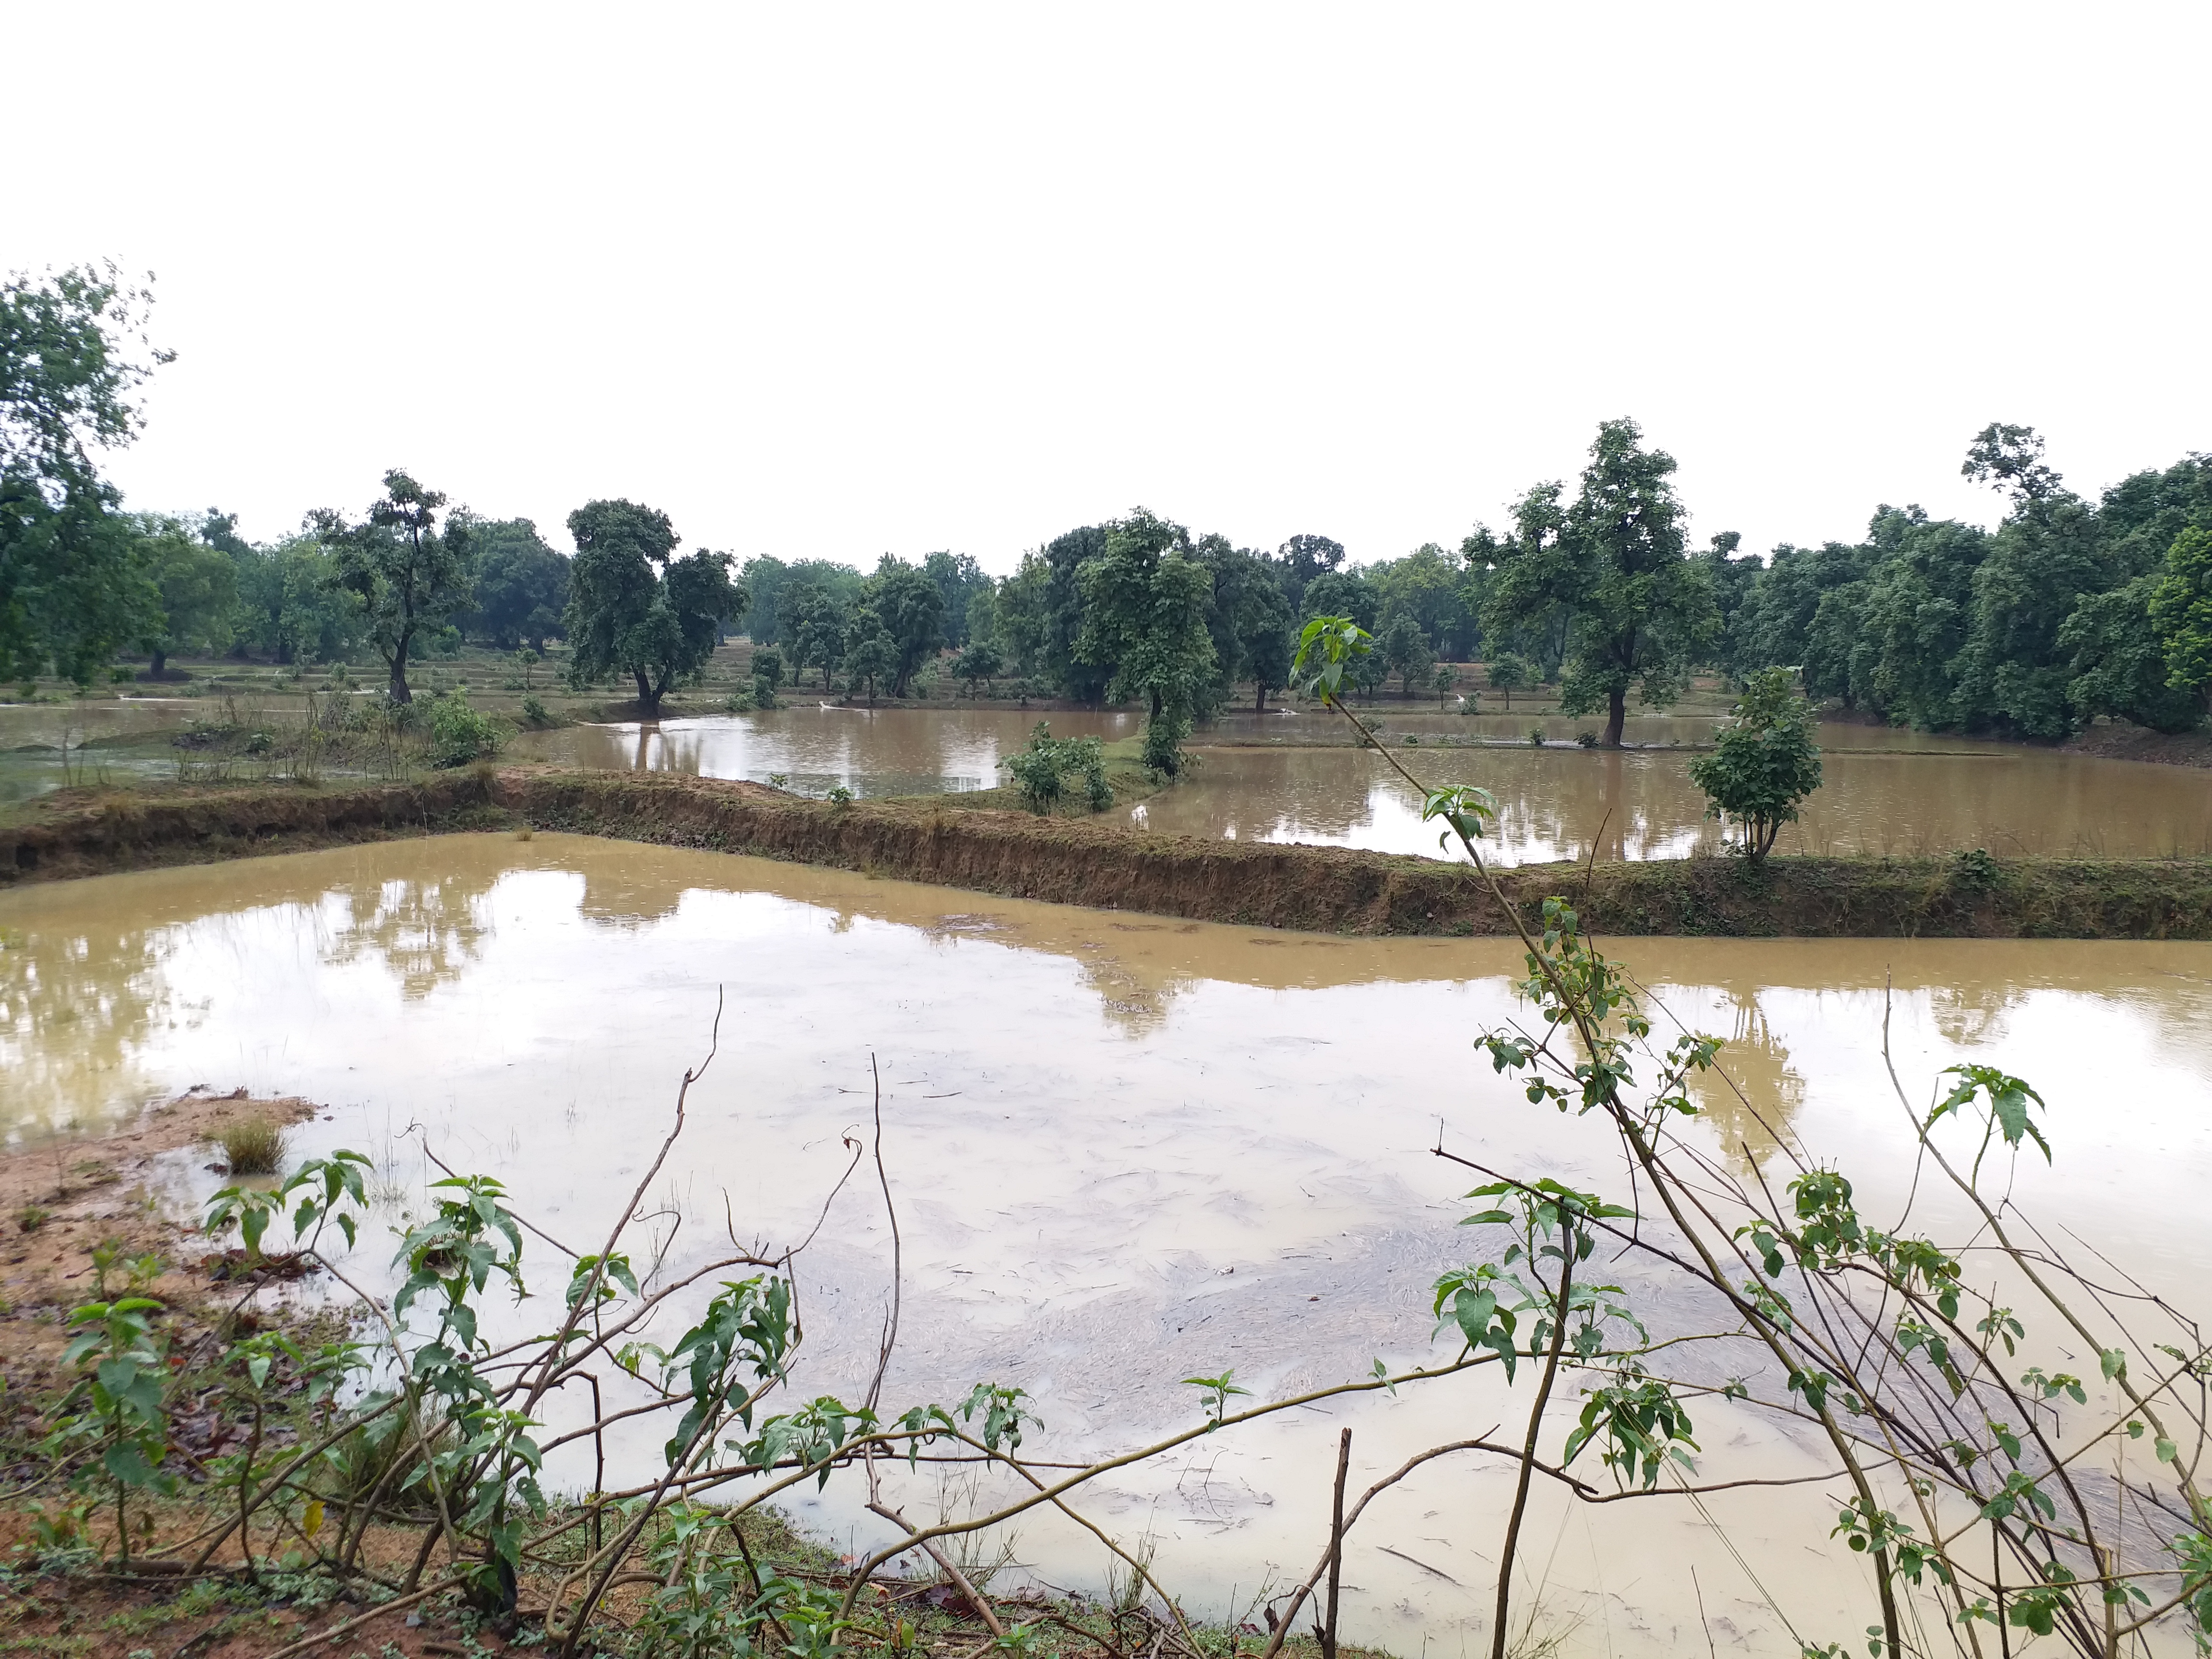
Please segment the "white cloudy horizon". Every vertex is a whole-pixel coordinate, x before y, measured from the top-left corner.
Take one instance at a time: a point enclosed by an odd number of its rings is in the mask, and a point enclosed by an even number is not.
[[[1029,546],[1138,505],[1262,549],[1303,532],[1333,535],[1363,562],[1458,538],[1540,478],[1572,477],[1600,419],[1628,414],[1677,459],[1695,540],[1735,529],[1747,550],[1858,537],[1881,501],[1994,523],[2002,501],[1958,477],[1968,440],[1992,419],[2033,425],[2083,494],[2212,446],[2198,66],[2212,57],[2212,9],[2181,5],[1504,8],[1266,6],[714,8],[47,8],[9,3],[11,79],[17,168],[0,267],[27,270],[103,258],[157,276],[154,337],[179,354],[149,387],[148,432],[109,466],[134,508],[235,511],[250,538],[272,539],[321,505],[360,513],[394,465],[486,515],[529,517],[562,547],[566,513],[591,497],[623,495],[668,510],[689,545],[859,562],[951,548],[1004,574]]]

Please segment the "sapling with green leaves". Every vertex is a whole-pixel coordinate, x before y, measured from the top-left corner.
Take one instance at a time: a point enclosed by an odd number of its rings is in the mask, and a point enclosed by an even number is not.
[[[1765,860],[1784,826],[1799,819],[1803,801],[1820,786],[1822,772],[1820,751],[1814,740],[1814,720],[1809,703],[1796,690],[1795,670],[1776,666],[1751,674],[1729,722],[1718,731],[1713,751],[1692,757],[1690,778],[1709,798],[1708,815],[1735,826],[1739,835],[1736,848],[1754,862]]]
[[[127,1567],[131,1551],[128,1501],[132,1493],[174,1491],[175,1479],[164,1467],[167,1447],[167,1343],[153,1325],[163,1305],[151,1297],[127,1297],[116,1301],[88,1304],[73,1310],[68,1319],[74,1333],[64,1351],[62,1363],[81,1373],[49,1441],[50,1450],[66,1458],[86,1449],[97,1453],[97,1463],[84,1472],[88,1482],[105,1476],[115,1505],[118,1560]]]

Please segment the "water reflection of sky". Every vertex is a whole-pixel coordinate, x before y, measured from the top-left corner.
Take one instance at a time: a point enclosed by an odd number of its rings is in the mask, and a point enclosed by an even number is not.
[[[1110,740],[1133,734],[1139,724],[1134,714],[982,708],[944,710],[849,708],[796,699],[789,708],[758,714],[570,727],[518,738],[516,752],[559,763],[602,769],[666,771],[766,782],[781,776],[789,787],[817,795],[837,785],[866,796],[974,790],[1000,783],[1000,757],[1023,747],[1040,720],[1059,737],[1097,735]]]
[[[447,837],[51,885],[0,894],[0,1081],[11,1121],[82,1115],[196,1083],[309,1094],[334,1115],[306,1128],[302,1150],[362,1146],[398,1182],[380,1223],[422,1200],[416,1124],[447,1161],[501,1176],[554,1237],[597,1231],[644,1170],[721,993],[723,1046],[642,1229],[683,1272],[738,1235],[785,1239],[811,1227],[871,1109],[869,1056],[878,1057],[907,1261],[902,1350],[888,1387],[896,1402],[954,1397],[981,1376],[1030,1388],[1048,1426],[1040,1455],[1119,1443],[1192,1415],[1180,1378],[1235,1365],[1244,1385],[1274,1395],[1428,1352],[1428,1283],[1465,1250],[1463,1189],[1430,1146],[1610,1191],[1620,1172],[1595,1122],[1534,1109],[1470,1053],[1478,1030],[1510,1017],[1516,952],[1498,940],[1340,939],[1058,908],[738,858],[583,838]],[[1893,1212],[1912,1178],[1877,1041],[1886,1012],[1915,1101],[1944,1065],[1970,1055],[2030,1077],[2049,1099],[2057,1166],[2022,1165],[2019,1201],[2086,1233],[2161,1291],[2194,1302],[2212,1229],[2195,1196],[2212,1170],[2212,945],[1963,941],[1650,941],[1625,943],[1623,960],[1685,1022],[1731,1040],[1726,1060],[1756,1112],[1710,1087],[1698,1130],[1724,1158],[1771,1158],[1773,1133],[1848,1165],[1870,1210]],[[1121,1478],[1097,1495],[1105,1518],[1158,1536],[1161,1565],[1209,1609],[1262,1565],[1310,1559],[1338,1429],[1353,1425],[1361,1480],[1509,1413],[1512,1402],[1470,1386],[1301,1416]],[[1350,1559],[1348,1615],[1360,1637],[1403,1651],[1467,1630],[1480,1598],[1382,1554],[1385,1545],[1479,1586],[1501,1495],[1498,1472],[1454,1467],[1413,1481]],[[844,1389],[870,1362],[889,1285],[881,1198],[857,1183],[836,1200],[804,1284],[813,1338],[799,1386]],[[1667,1652],[1678,1608],[1665,1554],[1685,1534],[1623,1507],[1541,1524],[1562,1594],[1620,1596],[1616,1652]],[[1833,1517],[1818,1488],[1724,1511],[1737,1540],[1810,1621],[1838,1628],[1846,1601],[1816,1553]],[[1698,1418],[1712,1458],[1797,1468],[1804,1455],[1776,1427],[1705,1401]],[[1042,1522],[1025,1528],[1021,1556],[1053,1583],[1095,1583],[1087,1547]],[[1784,1650],[1745,1583],[1703,1584],[1759,1651]],[[842,1536],[873,1527],[833,1489],[800,1513]],[[617,1468],[651,1461],[655,1437],[641,1431],[611,1445]],[[372,1225],[359,1264],[373,1277],[390,1242]],[[535,1283],[562,1270],[533,1241]]]
[[[1786,854],[1915,855],[1978,847],[2008,854],[2156,857],[2212,853],[2212,773],[2015,746],[1953,753],[1845,752],[1824,756],[1824,782],[1777,844]],[[1499,815],[1486,851],[1504,863],[1533,863],[1596,856],[1602,860],[1665,859],[1720,848],[1723,836],[1689,774],[1687,755],[1659,751],[1613,753],[1561,746],[1459,750],[1419,744],[1394,747],[1390,756],[1426,785],[1478,783],[1495,796]],[[1128,820],[1156,832],[1351,847],[1434,857],[1464,858],[1455,837],[1439,848],[1437,829],[1420,820],[1420,797],[1382,755],[1347,748],[1246,748],[1203,749],[1187,778],[1131,810]]]

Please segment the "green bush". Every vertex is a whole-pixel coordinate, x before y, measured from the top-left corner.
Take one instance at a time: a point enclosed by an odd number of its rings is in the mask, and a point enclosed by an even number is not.
[[[439,698],[430,708],[429,719],[432,760],[439,767],[457,767],[497,752],[504,736],[497,722],[471,707],[462,692]]]
[[[520,706],[520,711],[525,720],[534,726],[544,726],[551,724],[552,716],[540,698],[532,694],[525,696]]]
[[[1102,811],[1114,803],[1111,790],[1104,776],[1103,743],[1096,737],[1060,740],[1050,736],[1048,722],[1040,721],[1034,729],[1028,748],[1001,758],[998,764],[1009,773],[1015,787],[1031,812],[1048,816],[1066,794],[1069,780],[1079,775],[1085,780],[1085,800],[1091,811]]]

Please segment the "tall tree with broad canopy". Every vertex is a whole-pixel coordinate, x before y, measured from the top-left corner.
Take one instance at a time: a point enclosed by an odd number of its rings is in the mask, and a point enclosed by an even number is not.
[[[151,293],[126,285],[112,262],[102,268],[72,268],[37,278],[18,272],[0,282],[0,677],[26,680],[48,669],[87,685],[125,647],[158,626],[159,599],[144,568],[137,529],[112,512],[119,498],[99,471],[92,453],[131,442],[143,427],[143,410],[134,395],[156,367],[172,361],[174,354],[151,347],[143,332]]]
[[[1285,587],[1285,596],[1294,613],[1301,617],[1342,613],[1318,611],[1305,599],[1309,586],[1322,575],[1338,571],[1346,561],[1346,550],[1340,543],[1322,535],[1307,533],[1291,536],[1278,548],[1276,563]]]
[[[2168,552],[2164,573],[2148,598],[2148,617],[2162,650],[2170,689],[2195,700],[2201,712],[2212,695],[2212,527],[2191,526],[2176,537]]]
[[[337,586],[337,562],[329,549],[314,534],[301,533],[265,549],[247,544],[228,532],[219,515],[213,532],[204,525],[201,535],[229,555],[233,564],[239,604],[234,621],[236,652],[260,651],[282,665],[301,660],[332,662],[348,659],[361,647],[360,617],[350,596]]]
[[[665,514],[624,499],[589,501],[568,516],[568,526],[578,550],[571,567],[570,599],[564,621],[571,647],[570,682],[578,687],[610,674],[628,673],[634,681],[641,713],[647,720],[657,719],[663,698],[679,678],[695,673],[710,659],[718,641],[720,620],[746,610],[747,594],[730,576],[731,556],[702,549],[679,559],[674,554],[680,539]]]
[[[943,601],[940,624],[945,645],[954,649],[964,647],[975,635],[969,611],[975,595],[990,591],[994,583],[972,556],[944,550],[927,554],[921,564],[922,572],[937,588]]]
[[[1401,696],[1411,699],[1416,680],[1426,684],[1435,666],[1435,657],[1423,629],[1409,610],[1395,609],[1383,623],[1376,636],[1373,654],[1378,657],[1386,672],[1401,675]]]
[[[938,586],[921,570],[886,554],[864,591],[866,602],[880,619],[894,654],[890,678],[893,696],[906,696],[914,674],[944,647],[945,599]]]
[[[1487,595],[1486,630],[1496,635],[1538,625],[1558,606],[1570,610],[1560,709],[1571,716],[1606,707],[1605,746],[1620,746],[1631,689],[1646,706],[1665,707],[1680,698],[1692,666],[1717,635],[1720,621],[1705,568],[1686,556],[1682,508],[1670,481],[1677,464],[1666,452],[1645,449],[1638,424],[1626,418],[1602,422],[1576,498],[1560,518],[1555,541],[1517,539],[1502,553]]]
[[[158,607],[149,619],[151,627],[141,642],[150,656],[149,676],[157,680],[166,674],[168,656],[173,651],[194,649],[213,655],[228,647],[238,599],[236,570],[231,557],[208,544],[179,520],[146,514],[134,518],[143,561],[158,596]]]
[[[412,702],[405,669],[419,638],[442,626],[471,603],[470,549],[465,515],[441,535],[436,517],[448,498],[442,493],[424,488],[403,470],[394,468],[384,474],[385,495],[372,504],[363,522],[349,526],[335,509],[319,509],[307,516],[307,525],[333,552],[337,586],[355,597],[368,641],[387,665],[389,696],[395,703]]]
[[[1076,654],[1086,664],[1113,666],[1109,696],[1145,698],[1149,711],[1143,757],[1148,768],[1171,777],[1182,769],[1180,742],[1189,728],[1192,710],[1214,677],[1217,656],[1206,623],[1212,577],[1191,555],[1188,531],[1140,507],[1105,527],[1103,552],[1080,568],[1085,621]]]
[[[465,527],[473,554],[474,608],[462,622],[504,650],[526,642],[543,655],[547,637],[559,631],[568,599],[569,562],[543,539],[532,520],[482,520],[468,518]]]

